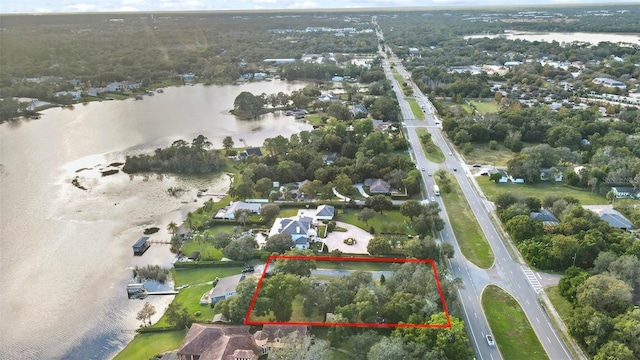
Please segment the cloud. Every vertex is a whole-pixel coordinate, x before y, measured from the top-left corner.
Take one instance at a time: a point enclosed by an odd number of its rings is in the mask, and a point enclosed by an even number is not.
[[[277,2],[277,0],[252,0],[252,3],[257,4],[276,4]]]
[[[95,5],[86,3],[81,3],[77,4],[73,4],[65,6],[63,10],[65,12],[87,12],[96,11],[98,10]]]
[[[316,3],[311,1],[306,1],[302,2],[294,2],[294,3],[287,6],[287,9],[308,9],[317,8],[321,7]]]

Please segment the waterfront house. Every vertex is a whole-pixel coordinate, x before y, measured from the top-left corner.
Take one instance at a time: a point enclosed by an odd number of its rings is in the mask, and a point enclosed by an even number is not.
[[[249,210],[251,213],[258,214],[260,213],[261,204],[257,203],[248,203],[239,201],[237,202],[232,202],[230,205],[219,210],[214,217],[224,219],[231,220],[235,220],[235,212],[239,210]]]
[[[249,332],[250,327],[245,325],[236,325],[200,324],[194,323],[190,328],[178,351],[178,360],[256,360],[268,352],[266,343],[261,347]]]
[[[231,297],[236,295],[236,288],[239,282],[244,278],[244,273],[236,275],[220,278],[212,289],[201,296],[200,303],[202,305],[211,305],[217,303],[217,302]]]

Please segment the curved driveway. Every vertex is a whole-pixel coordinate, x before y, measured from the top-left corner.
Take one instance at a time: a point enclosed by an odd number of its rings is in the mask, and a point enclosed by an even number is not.
[[[344,253],[363,254],[368,254],[367,250],[367,246],[369,242],[373,237],[366,231],[356,226],[341,222],[336,222],[337,226],[347,229],[347,232],[335,231],[329,233],[325,239],[322,239],[327,246],[329,251],[337,249]],[[353,245],[348,245],[343,242],[348,238],[356,239],[356,243]]]

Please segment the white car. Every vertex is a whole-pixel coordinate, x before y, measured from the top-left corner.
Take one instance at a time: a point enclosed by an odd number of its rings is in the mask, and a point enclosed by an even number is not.
[[[490,347],[494,347],[495,346],[495,342],[492,335],[488,334],[487,333],[486,338],[487,342]]]

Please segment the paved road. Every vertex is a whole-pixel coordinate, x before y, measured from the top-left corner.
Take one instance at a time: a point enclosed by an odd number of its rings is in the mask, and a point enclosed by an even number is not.
[[[400,86],[393,77],[390,68],[390,62],[395,63],[394,67],[403,77],[408,75],[397,58],[393,58],[383,61],[383,66],[388,77],[392,82],[399,101],[403,119],[403,128],[414,150],[412,154],[419,169],[425,168],[430,173],[440,168],[459,171],[452,172],[458,181],[495,255],[495,262],[489,270],[479,268],[467,260],[462,254],[453,233],[446,211],[441,212],[446,226],[440,234],[440,240],[449,242],[455,247],[456,254],[449,264],[453,274],[461,279],[463,285],[458,292],[465,319],[478,359],[488,359],[495,360],[503,358],[496,347],[490,347],[485,340],[485,335],[491,332],[481,305],[481,293],[485,286],[492,284],[498,285],[515,297],[520,303],[532,326],[551,360],[571,359],[570,353],[552,325],[548,316],[538,301],[538,292],[543,291],[537,275],[518,259],[513,258],[498,231],[491,220],[490,213],[493,205],[487,201],[463,162],[455,151],[445,139],[436,121],[435,108],[414,84],[414,96],[425,108],[426,120],[416,121],[409,105],[405,100]],[[443,164],[434,164],[426,159],[416,132],[416,128],[425,128],[431,133],[434,143],[444,151],[446,158]],[[423,179],[428,198],[433,196],[432,189],[435,183],[432,177],[425,175]],[[440,197],[436,196],[436,200],[444,210]]]

